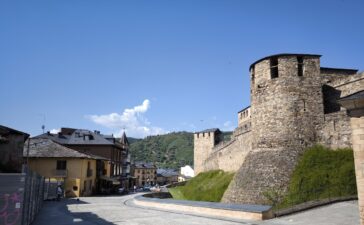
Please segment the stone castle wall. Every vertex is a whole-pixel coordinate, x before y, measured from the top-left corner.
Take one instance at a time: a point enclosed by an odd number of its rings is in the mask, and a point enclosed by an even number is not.
[[[283,56],[278,58],[278,78],[271,78],[271,70],[270,59],[264,60],[256,64],[252,75],[251,84],[252,93],[251,100],[252,135],[254,138],[252,141],[252,150],[248,155],[226,192],[223,198],[223,202],[248,203],[255,203],[264,204],[265,200],[263,193],[269,190],[285,190],[296,163],[298,157],[303,151],[307,147],[316,143],[318,135],[316,131],[321,130],[324,112],[323,107],[323,100],[321,92],[321,85],[319,61],[318,57],[305,56],[303,76],[298,76],[297,63],[297,56]]]
[[[352,71],[349,75],[347,70],[331,70],[330,73],[322,70],[321,74],[323,81],[324,107],[325,107],[324,124],[320,134],[320,143],[334,149],[339,148],[352,147],[351,135],[352,133],[350,125],[350,120],[345,109],[340,107],[340,106],[337,102],[338,99],[359,91],[363,89],[364,85],[364,73],[352,74]]]
[[[325,68],[320,68],[320,55],[302,55],[284,54],[262,59],[251,66],[251,105],[238,113],[238,126],[235,130],[230,141],[221,143],[195,140],[195,169],[196,167],[196,155],[200,160],[197,164],[198,171],[221,169],[227,171],[236,171],[236,175],[223,196],[222,201],[228,203],[244,203],[263,204],[267,202],[263,192],[279,190],[284,192],[287,188],[291,174],[296,165],[297,160],[307,147],[320,143],[332,148],[352,147],[350,120],[345,110],[336,103],[338,99],[362,90],[364,86],[364,73],[356,74],[356,70]],[[278,77],[272,75],[273,64],[277,65]]]
[[[324,145],[333,149],[341,148],[352,147],[351,134],[352,133],[350,125],[350,119],[347,115],[346,110],[342,110],[333,113],[325,114],[324,117],[324,124],[321,131],[319,143]]]
[[[214,134],[213,132],[207,132],[203,133],[200,133],[194,134],[194,170],[196,175],[201,172],[205,171],[204,165],[203,164],[207,157],[208,158],[212,151],[213,146],[215,145]]]
[[[220,169],[226,171],[232,171],[234,172],[238,170],[243,163],[246,156],[251,150],[251,141],[252,143],[251,132],[250,121],[246,121],[246,123],[241,127],[236,128],[234,132],[230,141],[225,142],[221,142],[213,147],[211,154],[206,159],[203,164],[204,171],[215,170]]]

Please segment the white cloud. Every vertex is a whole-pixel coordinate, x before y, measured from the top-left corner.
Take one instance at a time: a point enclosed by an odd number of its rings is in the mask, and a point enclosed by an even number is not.
[[[117,113],[112,113],[104,115],[89,115],[85,117],[89,119],[95,123],[114,130],[115,132],[115,136],[121,136],[124,129],[128,136],[135,137],[144,137],[150,135],[154,135],[166,133],[166,132],[163,128],[157,127],[152,126],[151,123],[142,115],[150,109],[150,101],[146,98],[141,105],[138,105],[130,109],[125,109],[121,114]]]
[[[234,130],[235,127],[233,126],[231,121],[227,121],[223,123],[224,130],[226,130],[230,131]]]
[[[225,127],[229,127],[231,125],[231,121],[227,121],[223,124],[224,126]]]
[[[60,131],[60,129],[53,129],[49,131],[51,132],[50,133],[54,134],[58,134]]]

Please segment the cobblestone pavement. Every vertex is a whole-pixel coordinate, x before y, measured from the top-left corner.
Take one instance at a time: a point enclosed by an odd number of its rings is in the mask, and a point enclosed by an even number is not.
[[[338,203],[323,207],[288,216],[265,221],[232,220],[223,218],[213,218],[200,215],[194,215],[175,212],[171,208],[169,212],[147,208],[143,208],[133,205],[132,200],[135,195],[126,195],[128,196],[106,197],[94,197],[80,198],[80,202],[73,199],[65,199],[60,202],[45,202],[42,209],[32,225],[63,225],[67,224],[88,225],[94,224],[103,225],[121,224],[140,225],[176,225],[183,224],[234,225],[240,224],[251,225],[302,225],[308,225],[312,224],[323,225],[353,225],[359,224],[358,208],[356,201]]]

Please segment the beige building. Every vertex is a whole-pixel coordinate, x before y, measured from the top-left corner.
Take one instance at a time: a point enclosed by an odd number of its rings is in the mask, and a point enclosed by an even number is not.
[[[66,197],[75,197],[88,196],[95,192],[96,184],[96,174],[97,172],[96,167],[97,161],[108,163],[107,159],[101,157],[79,152],[58,144],[51,140],[47,139],[37,138],[38,139],[29,139],[26,143],[23,154],[28,161],[30,169],[45,177],[46,180],[56,181],[63,186],[63,189]],[[29,151],[27,143],[30,140],[29,147]],[[105,171],[107,173],[111,172]]]
[[[104,193],[117,192],[121,187],[127,190],[131,187],[130,166],[130,161],[129,142],[124,132],[120,139],[115,138],[113,135],[102,135],[99,130],[91,131],[83,129],[65,128],[61,128],[60,132],[56,134],[48,132],[35,137],[36,138],[43,138],[48,139],[63,146],[77,151],[83,153],[97,156],[108,159],[109,162],[106,164],[101,162],[97,164],[98,172],[97,176],[99,181],[96,188],[97,192]]]
[[[135,180],[135,185],[138,187],[142,187],[146,185],[148,186],[152,186],[156,184],[157,182],[157,170],[156,166],[153,163],[137,162],[133,165],[134,176]]]

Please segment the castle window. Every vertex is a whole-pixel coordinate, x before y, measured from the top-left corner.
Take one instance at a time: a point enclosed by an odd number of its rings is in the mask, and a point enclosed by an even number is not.
[[[270,65],[271,79],[277,78],[278,76],[278,58],[271,58],[270,61]]]
[[[255,73],[255,66],[253,66],[251,70],[251,76],[252,82],[254,85]]]
[[[306,111],[306,102],[307,101],[303,100],[303,111]]]
[[[298,76],[303,76],[303,58],[302,56],[298,56],[297,59],[298,65],[297,69],[298,67]]]

